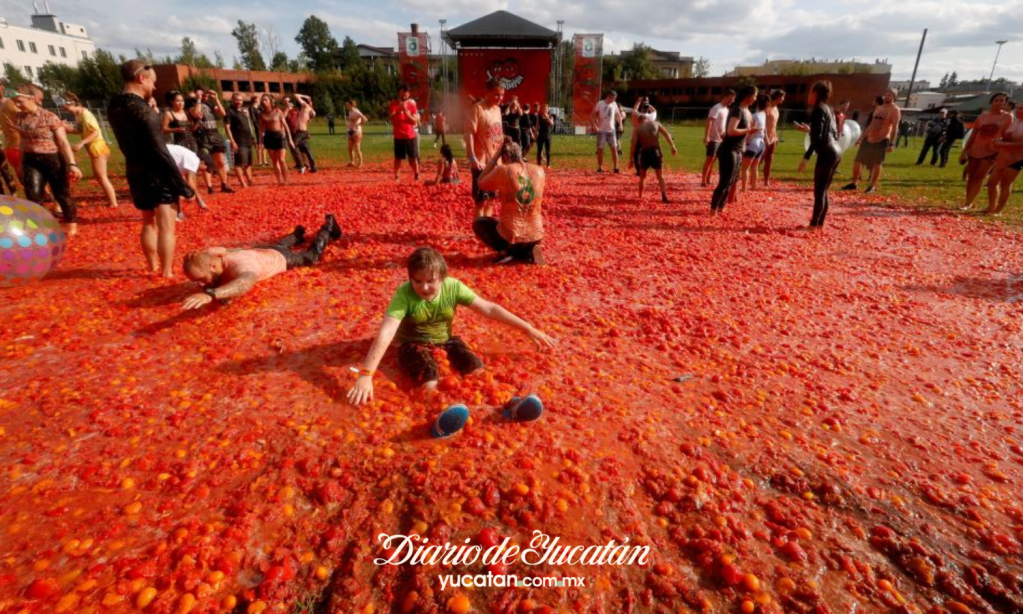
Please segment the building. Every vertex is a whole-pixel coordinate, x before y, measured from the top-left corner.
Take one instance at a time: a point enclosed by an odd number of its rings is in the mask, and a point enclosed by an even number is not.
[[[651,61],[657,69],[661,78],[668,79],[691,78],[693,74],[694,58],[689,56],[681,56],[680,52],[663,51],[647,48]],[[626,60],[635,50],[623,50],[618,55],[619,60]]]
[[[312,95],[313,77],[307,74],[299,74],[265,71],[256,71],[213,68],[202,69],[180,64],[154,65],[157,78],[157,89],[154,95],[162,105],[165,93],[174,90],[186,90],[194,78],[201,77],[213,80],[222,93],[224,100],[228,100],[234,93],[239,92],[247,97],[267,93],[277,96],[298,93]]]
[[[637,96],[649,96],[663,120],[678,119],[705,119],[707,108],[720,101],[724,91],[729,88],[736,89],[747,83],[755,84],[762,90],[782,90],[786,92],[785,109],[806,111],[807,105],[807,93],[814,82],[824,79],[831,81],[833,85],[832,101],[848,100],[850,104],[850,114],[860,113],[865,114],[871,110],[874,97],[883,93],[889,86],[889,74],[854,73],[850,74],[833,74],[793,75],[750,77],[722,77],[661,80],[629,81],[624,92],[620,92],[619,101],[630,106]]]
[[[32,27],[11,26],[5,19],[0,18],[0,64],[9,64],[17,68],[27,77],[34,80],[38,77],[39,69],[49,62],[76,67],[81,59],[91,57],[96,47],[83,26],[61,22],[49,9],[49,4],[45,3],[46,12],[32,15]]]
[[[398,75],[398,51],[394,48],[373,46],[364,44],[358,44],[359,55],[367,68],[372,69],[380,65],[388,75]],[[429,73],[431,78],[437,78],[441,70],[442,56],[434,53],[428,53]],[[433,43],[431,38],[431,48]]]
[[[946,95],[940,92],[922,91],[918,92],[914,91],[909,96],[908,108],[924,110],[935,109],[942,107],[946,99]]]
[[[909,87],[911,81],[907,80],[903,80],[899,81],[894,80],[890,81],[890,87],[902,94],[904,94]],[[918,80],[913,83],[913,92],[919,92],[928,91],[932,89],[931,83],[927,80]]]
[[[754,76],[799,76],[829,74],[880,74],[891,75],[891,65],[884,61],[878,59],[871,63],[840,60],[832,61],[811,59],[807,60],[792,60],[769,60],[758,66],[739,66],[725,75],[731,77]]]

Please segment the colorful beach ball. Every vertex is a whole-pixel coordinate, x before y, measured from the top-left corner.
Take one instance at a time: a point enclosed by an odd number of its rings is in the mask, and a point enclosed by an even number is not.
[[[21,285],[42,278],[58,265],[64,254],[66,243],[66,235],[53,215],[40,205],[11,196],[0,196],[0,288]]]

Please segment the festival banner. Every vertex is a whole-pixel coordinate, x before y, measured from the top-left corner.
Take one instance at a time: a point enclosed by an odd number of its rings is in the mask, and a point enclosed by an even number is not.
[[[509,100],[512,96],[517,96],[521,104],[547,103],[548,98],[551,64],[551,51],[547,49],[460,49],[458,53],[459,72],[461,80],[461,92],[463,100],[470,96],[475,99],[481,99],[486,94],[486,83],[490,78],[498,79],[505,90],[505,101]]]
[[[601,89],[602,55],[602,34],[575,34],[573,38],[574,52],[573,99],[573,124],[578,125],[587,125],[593,109],[600,99]]]
[[[429,36],[424,33],[398,33],[399,67],[399,74],[402,82],[409,87],[411,97],[415,101],[420,114],[424,114],[429,108],[430,85],[428,52],[429,48]]]

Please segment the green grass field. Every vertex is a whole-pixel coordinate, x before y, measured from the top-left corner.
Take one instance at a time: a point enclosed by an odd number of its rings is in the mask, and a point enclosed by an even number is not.
[[[947,168],[914,165],[924,139],[911,139],[909,148],[897,148],[885,162],[879,195],[896,197],[901,204],[929,208],[954,209],[961,204],[966,187],[961,177],[963,167],[957,163],[961,142],[952,151]],[[703,164],[702,126],[668,126],[679,149],[677,157],[666,156],[666,171],[698,172]],[[803,151],[803,133],[793,129],[783,129],[781,143],[776,154],[773,173],[775,179],[802,183],[808,186],[812,178],[812,164],[802,176],[796,170]],[[595,137],[555,135],[552,145],[553,167],[595,168]],[[341,121],[334,136],[329,134],[324,120],[317,119],[311,127],[314,153],[321,166],[347,164],[347,141]],[[364,128],[363,154],[367,163],[385,162],[391,160],[392,142],[384,122],[374,122]],[[423,160],[427,168],[423,173],[430,176],[440,155],[432,146],[434,136],[424,134],[421,138]],[[1023,212],[1013,206],[1020,198],[1015,195],[1003,215],[994,217],[979,213],[970,213],[984,218],[1012,223],[1023,223]],[[846,151],[835,182],[836,189],[847,183],[851,175],[855,148]],[[448,139],[458,157],[465,153],[459,135]],[[123,174],[123,161],[117,154],[111,163],[111,174]],[[986,192],[982,192],[975,206],[986,208]],[[82,155],[83,169],[88,176],[90,171]],[[867,185],[861,181],[861,189]]]

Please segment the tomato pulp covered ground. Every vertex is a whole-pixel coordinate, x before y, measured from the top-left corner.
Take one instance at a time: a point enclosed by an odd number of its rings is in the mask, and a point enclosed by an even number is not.
[[[718,217],[709,216],[709,194],[689,175],[670,179],[671,204],[635,200],[633,177],[552,171],[545,200],[547,267],[499,266],[472,235],[468,185],[445,189],[393,183],[383,166],[359,172],[321,172],[280,191],[264,185],[213,201],[213,210],[179,224],[178,254],[204,246],[253,244],[335,212],[346,234],[318,267],[281,274],[232,303],[183,314],[179,303],[195,286],[141,274],[136,211],[90,208],[59,270],[32,286],[4,291],[0,310],[0,607],[5,611],[293,611],[299,607],[335,612],[715,611],[719,612],[1020,611],[1023,453],[1021,390],[1023,263],[1016,231],[966,218],[881,206],[881,199],[838,193],[824,233],[806,233],[811,194],[793,186],[748,194]],[[394,289],[405,280],[404,258],[421,244],[442,250],[455,277],[560,339],[558,350],[542,354],[514,331],[461,310],[454,328],[485,359],[485,375],[457,378],[442,360],[441,396],[428,400],[410,390],[390,353],[376,378],[376,401],[355,409],[343,399]],[[379,534],[417,534],[455,545],[527,544],[536,529],[571,545],[649,545],[648,565],[377,566]],[[441,576],[486,573],[585,578],[585,588],[441,588]],[[447,440],[430,439],[428,425],[444,404],[469,404],[474,418],[463,432]],[[517,425],[501,419],[499,406],[513,396],[531,392],[541,395],[547,410],[538,422]]]

